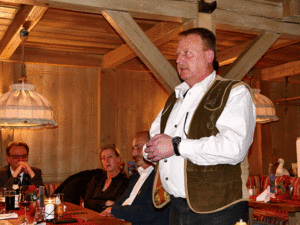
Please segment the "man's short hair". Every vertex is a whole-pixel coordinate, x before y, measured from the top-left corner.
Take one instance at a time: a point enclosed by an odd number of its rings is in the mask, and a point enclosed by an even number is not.
[[[21,146],[25,147],[25,148],[27,152],[27,154],[29,153],[29,149],[28,145],[24,142],[20,141],[13,141],[9,143],[6,148],[6,155],[9,156],[10,156],[10,153],[9,152],[12,146]]]

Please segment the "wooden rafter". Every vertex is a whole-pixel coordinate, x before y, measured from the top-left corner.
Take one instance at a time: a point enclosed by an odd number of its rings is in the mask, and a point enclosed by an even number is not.
[[[244,14],[236,12],[230,10],[226,10],[216,9],[214,13],[215,13],[215,19],[216,23],[221,24],[224,26],[227,25],[233,27],[235,27],[237,32],[241,29],[256,31],[261,32],[267,31],[276,33],[280,33],[285,36],[299,38],[300,34],[300,24],[281,21],[273,18],[267,18],[259,16]]]
[[[48,8],[46,7],[33,6],[23,5],[19,11],[16,15],[13,21],[10,25],[1,41],[0,46],[0,59],[9,59],[11,56],[15,51],[22,41],[20,38],[20,32],[26,25],[26,28],[29,32],[35,26],[42,17]]]
[[[243,43],[239,45],[232,47],[217,53],[217,61],[218,61],[220,66],[224,66],[233,63],[236,58],[252,43],[252,39],[248,41]],[[278,39],[270,48],[268,51],[268,52],[274,50],[288,46],[300,42],[297,40],[292,40]]]
[[[240,80],[246,75],[255,64],[265,53],[280,36],[280,34],[268,32],[265,32],[265,33],[258,37],[243,51],[226,72],[224,72],[224,77],[233,79]]]
[[[102,13],[106,19],[114,28],[126,42],[135,52],[144,63],[151,71],[166,89],[170,94],[174,89],[180,82],[175,69],[156,47],[147,36],[134,20],[128,13],[107,10]]]
[[[284,102],[291,101],[300,100],[300,96],[296,96],[298,97],[292,97],[281,99],[271,101],[275,103],[276,102]]]
[[[149,37],[149,38],[156,46],[160,46],[173,39],[177,37],[178,37],[178,33],[188,28],[192,28],[195,24],[191,21],[181,26],[177,24],[173,23],[168,23],[164,22],[160,23],[144,33]],[[135,52],[130,48],[128,44],[123,44],[123,45],[116,49],[104,55],[103,62],[103,67],[106,68],[113,68],[137,56]]]
[[[280,19],[284,17],[287,12],[285,11],[288,10],[284,8],[284,4],[281,2],[272,2],[264,0],[220,0],[222,1],[217,1],[217,8],[220,10],[228,10],[236,12],[242,15],[253,15],[261,17],[270,18]]]
[[[197,0],[187,2],[172,0],[142,0],[138,1],[126,0],[108,0],[76,0],[78,1],[70,0],[1,0],[1,2],[24,4],[42,6],[46,6],[50,8],[56,8],[77,11],[81,12],[100,13],[104,10],[110,10],[123,11],[133,13],[138,13],[141,19],[143,17],[142,14],[165,16],[164,18],[171,17],[179,18],[196,19],[197,17]]]
[[[289,76],[295,76],[300,75],[300,61],[293,61],[291,62],[273,67],[267,68],[261,70],[261,76],[263,81],[271,81],[271,80],[283,78]]]
[[[26,52],[25,63],[29,63],[48,65],[55,65],[66,66],[81,67],[98,68],[102,67],[103,56],[98,54],[84,54],[72,52],[61,51],[57,51],[49,50],[44,48],[42,49],[30,48],[26,47]],[[21,48],[17,48],[14,54],[7,60],[2,61],[17,62],[21,62],[22,58],[22,53]]]

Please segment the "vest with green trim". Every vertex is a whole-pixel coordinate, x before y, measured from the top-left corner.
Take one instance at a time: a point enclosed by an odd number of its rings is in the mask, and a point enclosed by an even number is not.
[[[185,158],[185,185],[187,201],[191,210],[197,213],[210,213],[218,211],[238,202],[248,200],[249,196],[246,184],[248,177],[248,161],[246,156],[244,161],[236,165],[227,165],[201,166],[194,164]],[[188,139],[198,139],[215,135],[220,132],[216,127],[216,123],[224,108],[228,99],[231,89],[244,83],[241,82],[225,79],[217,75],[216,78],[203,97],[193,115],[188,132]],[[166,102],[161,118],[161,133],[163,133],[169,116],[177,100],[174,92]]]

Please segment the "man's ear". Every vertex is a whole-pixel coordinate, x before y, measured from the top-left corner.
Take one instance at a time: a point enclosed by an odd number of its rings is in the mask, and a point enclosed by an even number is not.
[[[211,50],[206,50],[206,53],[205,51],[207,60],[208,63],[212,63],[214,59],[214,52]]]

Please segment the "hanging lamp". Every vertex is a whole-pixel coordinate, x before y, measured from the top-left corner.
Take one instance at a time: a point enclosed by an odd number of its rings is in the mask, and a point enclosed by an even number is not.
[[[253,101],[256,108],[256,122],[262,124],[279,120],[279,119],[276,115],[275,107],[274,106],[271,100],[265,96],[261,94],[260,93],[260,89],[251,89],[252,91]]]
[[[25,64],[24,63],[24,51],[25,41],[29,33],[26,29],[21,29],[20,35],[22,42],[22,54],[21,75],[20,84],[16,84],[10,85],[11,91],[3,94],[0,98],[0,129],[4,128],[11,129],[34,129],[51,128],[55,128],[58,126],[56,121],[54,119],[54,113],[50,103],[47,99],[35,91],[35,85],[29,84],[25,84],[25,81],[27,81]]]

